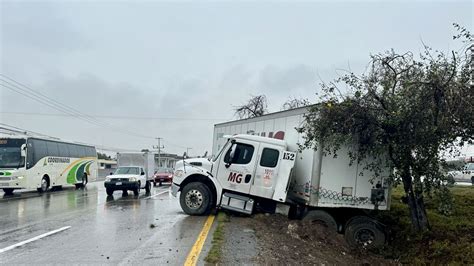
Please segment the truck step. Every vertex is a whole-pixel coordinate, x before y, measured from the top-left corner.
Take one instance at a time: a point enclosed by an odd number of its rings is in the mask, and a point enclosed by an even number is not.
[[[253,211],[255,201],[252,198],[235,194],[227,192],[226,192],[222,195],[221,202],[221,208],[246,214],[250,215]]]

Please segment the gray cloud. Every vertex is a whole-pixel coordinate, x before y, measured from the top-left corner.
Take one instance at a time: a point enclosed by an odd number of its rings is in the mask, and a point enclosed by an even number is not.
[[[376,4],[369,2],[259,3],[255,2],[235,3],[194,2],[180,3],[146,2],[43,2],[2,2],[0,26],[0,72],[16,79],[67,105],[93,115],[133,116],[177,119],[135,119],[97,118],[117,127],[138,132],[143,135],[164,137],[167,151],[181,153],[184,147],[193,147],[193,153],[200,154],[211,147],[213,124],[233,119],[233,106],[244,103],[251,94],[267,94],[271,111],[277,111],[288,97],[301,97],[314,100],[320,79],[327,81],[337,76],[337,69],[348,69],[348,61],[353,71],[362,72],[370,54],[393,48],[399,51],[416,51],[421,48],[420,37],[435,48],[444,49],[453,48],[451,22],[457,22],[472,29],[472,2],[393,2]],[[156,140],[131,136],[69,117],[0,114],[2,122],[68,139],[132,149],[150,148]],[[0,87],[0,112],[54,113],[53,109]]]

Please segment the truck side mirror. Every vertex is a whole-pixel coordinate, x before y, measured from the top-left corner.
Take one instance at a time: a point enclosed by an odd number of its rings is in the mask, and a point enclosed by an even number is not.
[[[26,144],[22,144],[20,150],[21,148],[21,157],[26,157]]]
[[[145,175],[145,171],[144,173],[142,170],[141,175]]]
[[[113,172],[110,172],[110,175],[113,175]]]
[[[228,161],[225,165],[226,168],[230,167],[230,165],[234,162],[235,150],[236,146],[237,145],[233,144],[232,145],[229,151],[230,151],[228,159]]]

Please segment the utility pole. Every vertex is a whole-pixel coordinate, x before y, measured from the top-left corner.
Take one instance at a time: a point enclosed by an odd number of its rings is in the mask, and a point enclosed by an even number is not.
[[[158,167],[161,167],[161,149],[164,149],[164,146],[161,145],[161,140],[163,139],[159,137],[155,138],[158,140],[158,146],[154,146],[152,147],[158,150]]]

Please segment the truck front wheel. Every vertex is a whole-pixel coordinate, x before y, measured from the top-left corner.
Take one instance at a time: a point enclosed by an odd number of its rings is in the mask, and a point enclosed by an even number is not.
[[[345,239],[349,245],[355,248],[374,249],[382,247],[385,243],[386,238],[385,233],[379,224],[374,220],[368,217],[362,216],[357,216],[350,220],[347,225],[345,231]]]
[[[109,188],[106,188],[106,192],[108,196],[113,196],[114,190]]]
[[[180,204],[183,210],[186,214],[193,215],[204,215],[209,213],[211,209],[211,197],[212,197],[210,189],[204,184],[200,182],[192,182],[186,185],[185,185],[181,192],[180,197]]]

